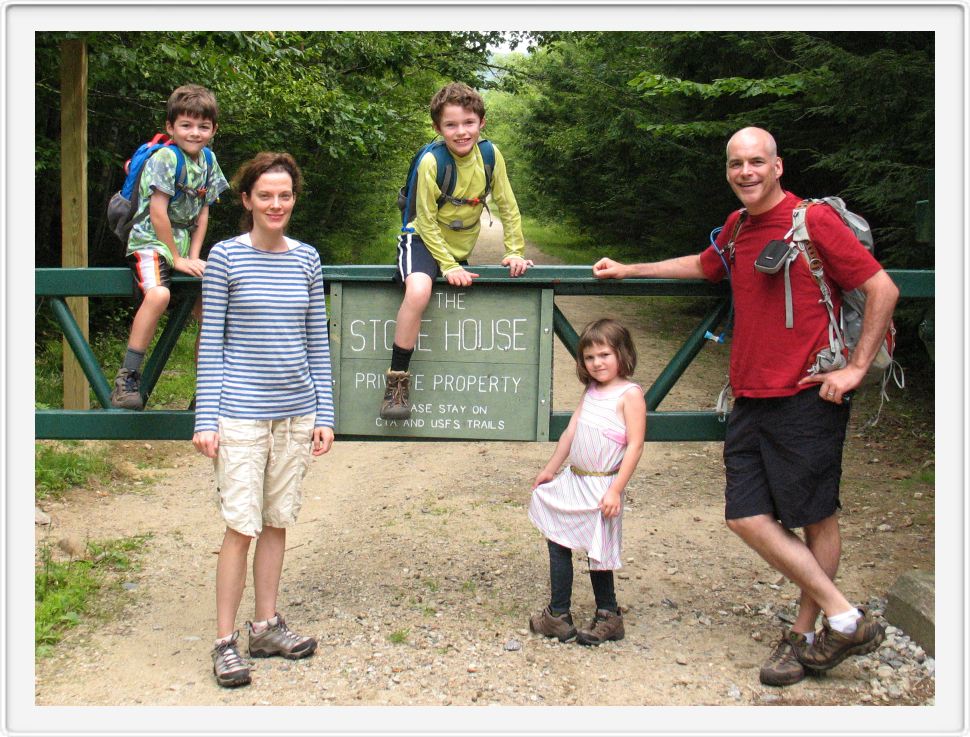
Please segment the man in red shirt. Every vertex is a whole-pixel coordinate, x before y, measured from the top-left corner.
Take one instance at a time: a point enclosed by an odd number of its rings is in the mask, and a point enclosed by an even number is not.
[[[883,628],[868,611],[853,606],[833,583],[842,550],[838,519],[842,451],[848,419],[850,394],[862,381],[886,333],[899,292],[890,278],[831,207],[811,206],[807,214],[808,229],[823,264],[836,312],[840,306],[841,290],[860,289],[867,298],[861,339],[844,368],[826,373],[807,373],[819,351],[828,346],[829,316],[820,299],[819,289],[801,256],[791,264],[790,277],[794,318],[792,328],[785,327],[785,278],[756,271],[753,263],[769,240],[784,239],[792,227],[792,211],[801,199],[781,188],[783,164],[771,133],[753,126],[736,132],[727,144],[726,178],[744,208],[729,215],[715,245],[698,254],[650,263],[626,265],[604,257],[592,267],[598,278],[703,278],[715,282],[730,277],[735,313],[729,374],[736,402],[729,417],[724,449],[726,476],[726,525],[767,562],[801,588],[798,617],[761,668],[760,680],[767,685],[791,685],[805,677],[805,669],[828,670],[849,656],[873,651],[884,638]],[[819,612],[824,614],[821,631],[814,630]],[[730,265],[727,245],[733,238],[734,246]],[[804,541],[791,530],[802,527]]]

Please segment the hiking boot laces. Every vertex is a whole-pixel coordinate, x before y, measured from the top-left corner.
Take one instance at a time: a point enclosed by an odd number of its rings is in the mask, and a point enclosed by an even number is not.
[[[282,615],[277,615],[278,619],[277,629],[283,639],[283,644],[287,649],[291,649],[304,641],[308,640],[308,637],[299,635],[290,630],[287,626]]]
[[[786,634],[783,634],[775,646],[768,659],[768,663],[772,665],[777,665],[781,663],[787,658],[789,649],[792,647]]]
[[[404,394],[408,389],[408,377],[402,377],[394,384],[391,390],[391,402],[395,405],[404,405],[406,402]]]
[[[403,377],[394,386],[394,390],[392,394],[393,400],[395,404],[404,404],[404,394],[408,389],[408,382],[407,377]]]
[[[235,633],[231,639],[215,648],[220,654],[224,672],[230,672],[247,668],[248,666],[239,653],[236,644],[238,637],[238,633]]]
[[[139,392],[140,388],[140,375],[136,372],[129,372],[124,376],[123,381],[124,390],[127,392]]]

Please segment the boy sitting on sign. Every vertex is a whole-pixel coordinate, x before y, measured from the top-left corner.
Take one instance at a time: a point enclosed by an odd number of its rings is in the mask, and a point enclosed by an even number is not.
[[[200,255],[207,228],[209,208],[229,186],[214,154],[206,150],[217,129],[218,106],[212,91],[198,85],[183,85],[169,96],[166,113],[166,131],[173,141],[168,145],[160,146],[145,163],[136,186],[137,207],[127,237],[126,259],[133,273],[138,303],[123,363],[116,376],[110,400],[112,407],[139,410],[144,407],[141,385],[141,366],[160,320],[169,304],[173,270],[200,278],[206,266]],[[201,297],[192,312],[198,320],[201,313]]]
[[[489,193],[497,205],[504,230],[505,255],[501,262],[513,277],[521,276],[532,263],[524,258],[524,241],[518,207],[507,176],[505,161],[497,147],[487,140],[480,140],[480,133],[485,124],[485,109],[482,96],[464,83],[450,83],[437,92],[431,102],[430,109],[434,130],[444,139],[425,146],[415,157],[399,199],[402,210],[402,232],[399,237],[396,280],[403,285],[405,292],[397,317],[390,368],[386,373],[386,389],[380,412],[383,419],[408,419],[411,413],[409,363],[416,344],[423,314],[430,300],[434,280],[440,273],[453,287],[468,287],[478,275],[464,268],[480,232],[480,218]]]

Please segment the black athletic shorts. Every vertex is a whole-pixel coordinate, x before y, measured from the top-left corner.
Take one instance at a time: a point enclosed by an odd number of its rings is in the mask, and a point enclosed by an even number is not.
[[[839,491],[843,447],[849,415],[849,403],[839,405],[824,401],[819,395],[817,385],[792,396],[776,398],[737,398],[729,416],[724,447],[724,460],[726,471],[725,516],[728,520],[769,513],[789,530],[824,520],[840,509]]]
[[[408,276],[413,273],[425,273],[434,281],[441,273],[439,265],[416,232],[410,233],[401,233],[398,238],[397,257],[395,280],[398,284],[403,285]],[[458,261],[461,266],[468,266],[467,261]]]

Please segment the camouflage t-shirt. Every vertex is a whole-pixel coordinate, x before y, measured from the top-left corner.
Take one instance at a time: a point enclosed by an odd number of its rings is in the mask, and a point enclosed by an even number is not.
[[[191,236],[189,228],[195,224],[204,204],[212,205],[229,186],[214,154],[212,156],[212,172],[207,190],[202,197],[194,191],[204,186],[206,178],[206,159],[200,152],[198,162],[185,155],[183,187],[191,191],[184,191],[175,199],[176,185],[175,177],[177,158],[173,147],[166,147],[153,154],[146,163],[141,176],[138,193],[138,212],[128,240],[127,254],[138,250],[151,249],[159,251],[169,263],[173,264],[173,257],[167,246],[158,239],[148,213],[152,191],[157,190],[173,197],[169,204],[168,213],[172,224],[175,243],[181,257],[187,257]]]

